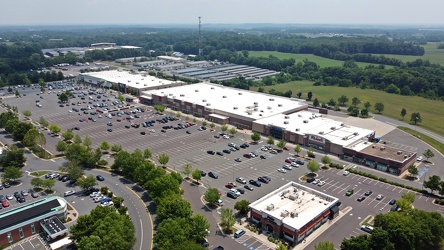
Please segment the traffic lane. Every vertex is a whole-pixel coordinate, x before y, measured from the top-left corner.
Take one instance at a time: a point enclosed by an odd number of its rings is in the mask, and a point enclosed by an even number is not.
[[[95,170],[94,169],[89,171],[91,173],[95,175],[102,175],[105,179],[102,183],[109,187],[109,190],[113,192],[115,196],[123,197],[125,206],[128,208],[128,213],[134,225],[137,239],[133,249],[138,249],[142,250],[147,249],[151,249],[152,235],[153,229],[148,215],[146,209],[145,203],[137,196],[135,191],[130,190],[136,190],[141,191],[131,182],[125,179],[106,172]]]

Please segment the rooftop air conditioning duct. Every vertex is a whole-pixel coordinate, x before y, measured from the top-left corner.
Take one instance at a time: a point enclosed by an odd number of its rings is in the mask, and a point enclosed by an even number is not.
[[[206,106],[210,106],[212,104],[208,103],[207,102]]]
[[[274,204],[270,204],[269,205],[268,204],[266,208],[268,211],[272,211],[274,208]]]
[[[269,101],[274,101],[274,98],[270,98]]]
[[[281,217],[285,217],[289,215],[289,212],[287,210],[283,210],[282,212],[281,210]]]
[[[203,99],[202,102],[207,102],[207,100],[205,99]]]
[[[304,120],[303,123],[308,123],[308,120]]]
[[[170,92],[169,96],[173,96],[172,92],[171,94]]]
[[[324,132],[322,131],[320,131],[319,134],[324,134]]]
[[[283,105],[282,104],[278,104],[278,107],[282,107]]]
[[[273,108],[270,106],[268,106],[267,109],[271,110]]]
[[[333,130],[337,129],[334,127],[329,128],[332,130]]]
[[[285,119],[289,119],[289,116],[284,116]]]
[[[233,107],[234,110],[237,110],[239,108],[237,107]]]
[[[239,92],[238,95],[242,95],[242,92]]]
[[[200,91],[196,89],[195,92],[199,92]]]
[[[214,89],[214,87],[211,87],[211,89]]]
[[[291,194],[289,197],[290,200],[295,201],[298,197],[298,195],[294,193],[295,194]]]
[[[289,121],[284,121],[284,124],[289,124]]]
[[[258,111],[258,109],[256,108],[254,108],[254,111]]]
[[[223,98],[227,98],[228,97],[224,95]]]
[[[295,131],[300,131],[300,129],[298,128],[296,128]]]
[[[353,135],[357,136],[358,134],[358,132],[354,132]]]

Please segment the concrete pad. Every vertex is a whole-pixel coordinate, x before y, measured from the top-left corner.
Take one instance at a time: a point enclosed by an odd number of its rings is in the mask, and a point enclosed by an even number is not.
[[[348,116],[346,117],[331,115],[323,115],[327,118],[343,122],[343,123],[354,126],[376,131],[376,137],[380,137],[383,136],[396,129],[396,127],[392,125],[379,121],[376,120],[372,118],[367,118],[367,119]]]

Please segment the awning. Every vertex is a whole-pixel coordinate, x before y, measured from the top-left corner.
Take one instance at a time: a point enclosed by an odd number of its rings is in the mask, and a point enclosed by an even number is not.
[[[229,117],[224,116],[216,114],[210,114],[209,117],[212,117],[224,120],[227,119],[229,119]]]

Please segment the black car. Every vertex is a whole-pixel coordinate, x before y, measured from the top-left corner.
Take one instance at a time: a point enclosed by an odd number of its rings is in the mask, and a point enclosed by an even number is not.
[[[232,193],[231,191],[227,193],[227,197],[234,199],[237,199],[238,196],[233,192]]]
[[[311,177],[306,180],[308,184],[309,183],[310,183],[314,181],[316,179],[312,177]]]
[[[111,132],[114,131],[110,128],[106,130],[109,132]]]
[[[69,177],[67,176],[63,176],[62,181],[63,182],[65,182],[69,180]]]
[[[245,192],[245,190],[241,188],[237,188],[236,190],[241,194],[244,194]]]
[[[143,131],[139,133],[142,135],[145,135],[147,133]]]
[[[237,150],[240,150],[240,147],[236,146],[232,147]]]
[[[230,154],[232,152],[230,150],[226,149],[224,149],[223,152],[227,154]]]
[[[391,199],[389,202],[390,205],[392,205],[396,204],[396,200],[395,199]]]
[[[373,191],[369,190],[364,193],[367,197],[368,196],[372,194],[372,192]]]
[[[225,155],[221,152],[219,151],[215,153],[218,155],[222,156]]]
[[[191,134],[191,132],[187,130],[186,132],[187,134]]]
[[[214,139],[215,138],[219,139],[221,137],[217,135],[214,135]]]
[[[209,176],[215,179],[218,179],[218,174],[215,172],[209,172],[208,175]]]
[[[20,192],[14,192],[14,197],[17,198],[21,195]]]
[[[260,158],[263,159],[267,159],[265,155],[260,155]]]
[[[359,196],[361,197],[357,198],[357,201],[361,202],[361,201],[365,200],[365,196]]]
[[[268,184],[270,182],[269,178],[265,178],[265,176],[261,176],[263,177],[258,177],[258,181]]]
[[[204,177],[208,174],[204,171],[201,171],[201,176]]]
[[[100,175],[98,175],[97,174],[96,179],[100,181],[104,181],[104,177]]]
[[[261,185],[261,183],[259,181],[255,180],[250,180],[249,183],[255,186],[260,187]]]
[[[215,152],[211,150],[208,150],[207,153],[213,155],[215,154]]]
[[[250,185],[245,185],[244,188],[250,191],[253,191],[255,189]]]
[[[19,194],[18,198],[17,196],[16,198],[19,203],[22,203],[26,201],[25,197],[23,195]]]

